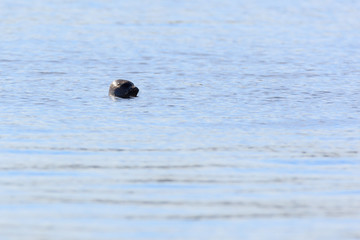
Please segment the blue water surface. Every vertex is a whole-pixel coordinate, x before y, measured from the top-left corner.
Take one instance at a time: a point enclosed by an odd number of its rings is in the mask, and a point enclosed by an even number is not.
[[[360,239],[360,2],[349,0],[264,1],[207,0],[179,1],[165,0],[103,1],[37,0],[0,0],[0,240],[51,239],[277,239]],[[112,81],[121,78],[131,80],[140,90],[138,98],[112,99],[108,97],[108,87]]]

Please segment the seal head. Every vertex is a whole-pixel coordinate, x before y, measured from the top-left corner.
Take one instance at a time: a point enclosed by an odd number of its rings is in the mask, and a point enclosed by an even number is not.
[[[139,91],[139,90],[132,82],[127,80],[120,79],[112,82],[109,89],[109,96],[115,97],[128,98],[132,97],[136,97]]]

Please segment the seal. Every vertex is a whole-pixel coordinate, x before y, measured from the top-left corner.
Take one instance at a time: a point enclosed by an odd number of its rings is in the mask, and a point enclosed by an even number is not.
[[[139,90],[132,82],[127,80],[120,79],[112,82],[109,89],[109,96],[116,97],[125,98],[136,97],[139,91]]]

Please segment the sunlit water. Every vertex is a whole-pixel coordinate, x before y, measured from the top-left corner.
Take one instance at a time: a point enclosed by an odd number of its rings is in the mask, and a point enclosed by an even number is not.
[[[356,1],[310,1],[208,1],[139,1],[47,1],[1,0],[0,8],[0,240],[77,239],[356,239],[360,239],[360,4]],[[138,98],[112,100],[107,95],[109,84],[117,78],[130,79],[140,88]]]

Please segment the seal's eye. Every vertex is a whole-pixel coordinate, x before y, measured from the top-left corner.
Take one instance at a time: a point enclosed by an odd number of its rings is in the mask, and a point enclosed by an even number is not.
[[[131,84],[127,82],[127,83],[122,84],[122,87],[127,88],[128,88],[132,85]]]

